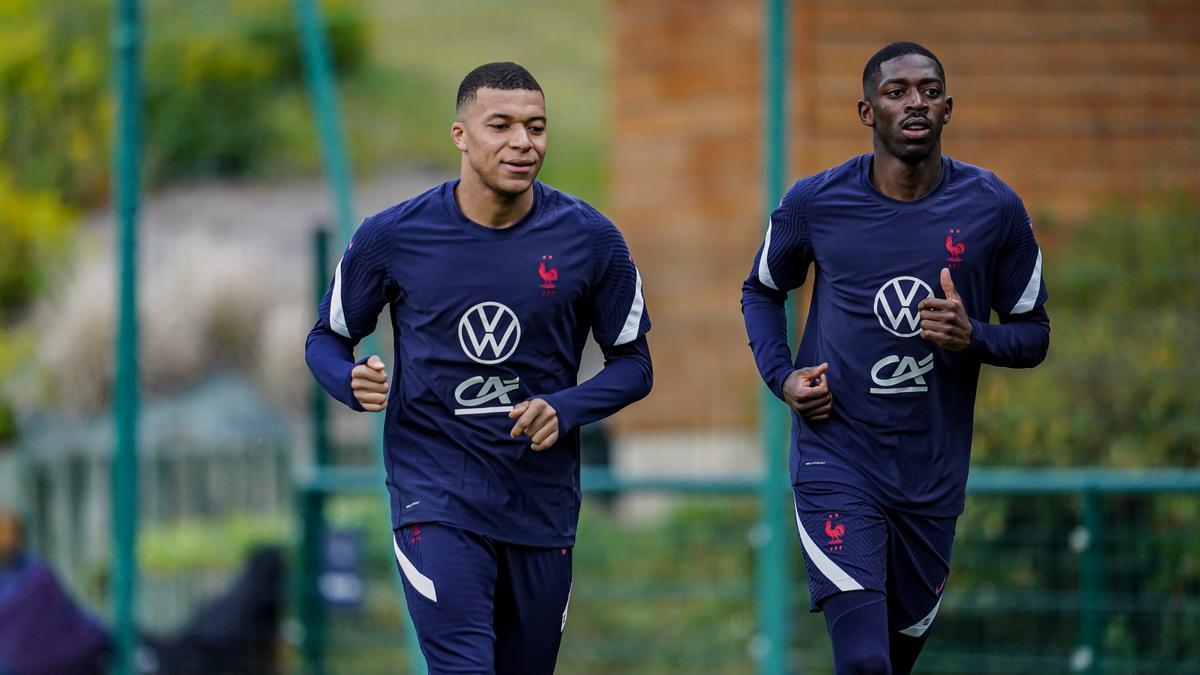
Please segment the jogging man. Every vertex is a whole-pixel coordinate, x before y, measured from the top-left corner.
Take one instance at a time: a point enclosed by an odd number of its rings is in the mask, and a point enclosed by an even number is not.
[[[979,366],[1032,367],[1043,361],[1050,341],[1041,255],[1024,205],[1016,193],[991,172],[942,156],[939,138],[953,111],[942,64],[928,49],[904,41],[884,47],[865,64],[859,120],[872,129],[874,151],[795,183],[773,213],[742,295],[743,312],[757,367],[770,389],[793,409],[791,469],[799,534],[804,550],[813,611],[824,612],[837,673],[909,673],[927,638],[948,579],[956,518],[963,511]],[[795,362],[789,351],[784,307],[788,292],[803,285],[810,263],[814,266],[813,298]],[[993,309],[1001,323],[988,323]]]
[[[645,336],[651,325],[643,300],[641,278],[618,228],[587,203],[535,181],[547,149],[547,119],[542,89],[529,72],[514,63],[489,63],[470,72],[460,84],[451,138],[461,155],[460,177],[367,219],[356,232],[336,270],[305,351],[309,367],[330,395],[356,410],[386,411],[385,455],[395,549],[411,615],[431,673],[552,673],[567,617],[573,547],[581,500],[578,430],[649,394],[653,372]],[[396,363],[390,386],[384,361],[377,354],[355,360],[354,345],[373,331],[383,306],[390,305]],[[604,352],[605,366],[593,379],[577,385],[579,361],[589,330]]]

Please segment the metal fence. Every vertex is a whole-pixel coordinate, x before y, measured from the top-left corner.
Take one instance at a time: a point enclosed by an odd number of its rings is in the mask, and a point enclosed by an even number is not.
[[[186,394],[147,404],[139,455],[141,508],[138,520],[143,528],[158,532],[187,523],[208,523],[230,517],[282,519],[292,500],[292,440],[284,417],[264,404],[252,388],[238,378],[218,377]],[[75,420],[68,418],[46,418],[26,434],[0,466],[16,489],[15,499],[27,520],[30,549],[51,562],[73,590],[96,608],[108,609],[104,591],[110,583],[108,554],[113,545],[110,505],[113,495],[112,424],[107,420]],[[194,604],[226,583],[227,570],[207,570],[203,579],[146,574],[146,590],[138,597],[138,624],[164,631],[182,622]]]
[[[1200,472],[1148,472],[975,469],[967,509],[959,524],[951,578],[931,642],[920,662],[921,673],[1200,673],[1200,646],[1193,641],[1200,622],[1200,533],[1190,526],[1200,505]],[[666,480],[624,480],[606,471],[585,472],[586,501],[575,556],[575,589],[558,667],[563,673],[761,673],[755,560],[761,541],[759,505],[751,481],[703,484]],[[364,568],[369,600],[359,609],[327,612],[325,629],[309,626],[304,635],[322,635],[325,641],[310,667],[332,673],[396,672],[408,660],[401,603],[394,593],[395,566],[386,532],[370,532]],[[807,594],[797,538],[790,536],[787,673],[829,673],[832,667],[822,618],[807,612]],[[306,484],[307,493],[343,494],[378,490],[379,480],[372,472],[343,472]],[[673,494],[672,505],[664,514],[646,519],[620,505],[647,493]]]
[[[1200,673],[1200,647],[1194,640],[1200,633],[1200,535],[1190,526],[1200,505],[1200,473],[1181,471],[1131,472],[1090,470],[1013,471],[977,471],[970,485],[972,496],[959,524],[952,575],[933,639],[921,665],[924,672],[1033,673],[1058,672],[1113,673]]]

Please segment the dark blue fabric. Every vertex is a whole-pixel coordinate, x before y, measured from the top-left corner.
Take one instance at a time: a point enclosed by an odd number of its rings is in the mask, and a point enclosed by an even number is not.
[[[50,568],[38,561],[23,556],[9,567],[8,589],[0,603],[0,672],[10,672],[19,675],[80,675],[103,672],[109,649],[107,632],[94,619],[79,608],[67,594]]]
[[[889,652],[892,671],[894,675],[908,675],[912,672],[916,662],[930,636],[929,631],[919,638],[893,632],[889,637]]]
[[[880,591],[864,591],[841,592],[830,597],[823,603],[822,608],[831,641],[835,675],[890,675],[892,671],[889,650],[886,599]]]
[[[797,183],[784,197],[743,288],[742,305],[751,347],[763,380],[779,396],[783,380],[795,368],[829,362],[828,380],[834,403],[829,420],[810,423],[793,414],[791,469],[793,482],[836,482],[862,489],[892,508],[936,515],[957,515],[963,508],[978,374],[982,363],[1031,367],[1045,356],[1050,328],[1042,306],[1047,296],[1039,265],[1041,259],[1028,216],[1017,194],[990,172],[944,157],[939,185],[921,199],[900,202],[882,195],[869,182],[872,155],[864,155]],[[941,269],[947,267],[977,332],[976,344],[960,353],[945,350],[919,337],[918,303],[927,296],[945,297],[940,284]],[[813,295],[801,343],[794,360],[788,347],[784,305],[788,292],[803,284],[810,264],[814,266]],[[1002,317],[1000,325],[986,325],[993,309]]]
[[[931,613],[939,602],[949,575],[956,520],[952,517],[936,517],[885,509],[874,499],[838,484],[814,484],[796,485],[794,492],[798,519],[809,539],[803,546],[812,611],[818,611],[825,599],[842,592],[857,590],[871,590],[887,594],[890,631],[897,632],[918,627],[926,631],[932,623]],[[852,581],[839,583],[823,571],[816,560],[818,556],[849,577]]]
[[[508,544],[450,526],[432,523],[407,525],[395,531],[398,562],[404,582],[406,601],[431,675],[452,674],[493,675],[548,675],[553,672],[566,620],[572,580],[572,549],[567,547],[543,548]],[[398,556],[403,555],[413,569],[406,571]],[[429,580],[414,580],[413,571]]]
[[[836,675],[859,674],[878,674],[909,675],[929,638],[929,632],[918,638],[888,630],[888,610],[884,594],[876,591],[849,591],[830,596],[821,605],[831,643]]]
[[[346,250],[307,342],[306,361],[330,395],[358,410],[349,386],[355,345],[374,330],[379,312],[388,304],[395,339],[385,434],[387,481],[395,527],[417,522],[444,522],[503,541],[536,546],[572,545],[580,506],[578,426],[600,419],[649,393],[653,369],[644,337],[650,326],[637,269],[618,229],[584,201],[535,182],[533,207],[521,221],[505,229],[486,228],[468,220],[456,206],[453,180],[364,221]],[[541,396],[559,412],[560,440],[543,452],[532,452],[528,438],[510,439],[507,412],[517,402]],[[581,386],[576,380],[581,353],[590,330],[606,355],[605,370]]]

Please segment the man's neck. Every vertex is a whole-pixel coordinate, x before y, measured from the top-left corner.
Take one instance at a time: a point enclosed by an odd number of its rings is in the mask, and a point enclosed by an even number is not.
[[[888,197],[898,200],[909,201],[921,198],[936,188],[941,178],[942,165],[940,151],[936,150],[927,157],[916,164],[910,164],[876,148],[870,173],[870,179],[875,188]]]
[[[512,226],[527,214],[532,207],[534,197],[532,188],[517,195],[505,195],[487,187],[477,180],[472,180],[464,174],[455,189],[455,198],[461,212],[470,220],[485,227],[500,229]]]

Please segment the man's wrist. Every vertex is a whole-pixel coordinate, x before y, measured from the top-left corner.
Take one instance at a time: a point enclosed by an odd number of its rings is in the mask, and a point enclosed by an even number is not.
[[[985,334],[986,336],[986,324],[973,318],[969,318],[970,328],[970,334],[967,346],[962,350],[966,353],[974,355],[982,355],[986,353]]]
[[[370,357],[369,354],[352,363],[347,374],[346,380],[346,384],[350,394],[347,402],[350,408],[359,412],[365,412],[365,409],[358,400],[352,385],[353,377],[353,371],[357,366],[365,364]]]
[[[775,396],[781,400],[786,400],[784,396],[784,387],[789,377],[796,371],[792,366],[788,365],[787,367],[782,367],[777,370],[771,380],[767,383],[769,388]]]
[[[545,401],[554,411],[557,417],[560,437],[573,428],[574,420],[570,419],[570,415],[565,413],[564,407],[559,398],[562,392],[558,392],[554,394],[538,395],[533,396],[530,400],[534,398],[539,398]]]

